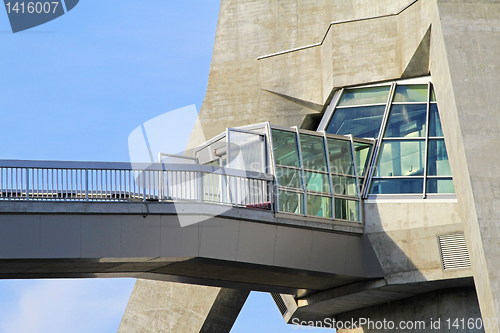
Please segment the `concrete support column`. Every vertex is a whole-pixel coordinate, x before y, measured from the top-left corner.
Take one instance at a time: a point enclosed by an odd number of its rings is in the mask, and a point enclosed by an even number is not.
[[[500,96],[499,92],[500,80],[500,1],[474,1],[462,0],[452,1],[438,0],[436,6],[436,16],[432,27],[430,69],[436,92],[442,124],[458,201],[460,206],[465,233],[471,257],[475,283],[483,319],[496,320],[500,317],[500,260],[498,254],[498,244],[500,240],[500,221],[498,211],[500,204],[500,156],[497,152],[500,139]],[[485,331],[489,332],[500,332],[498,325]]]
[[[480,323],[481,314],[479,308],[477,297],[474,287],[466,287],[443,289],[396,301],[345,313],[336,316],[336,320],[343,323],[354,322],[357,329],[339,329],[336,333],[361,333],[365,332],[374,333],[399,332],[404,333],[430,332],[443,333],[457,332],[470,333],[483,333],[484,331]],[[359,322],[364,323],[360,328]]]
[[[160,281],[142,280],[138,279],[135,285],[117,333],[203,333],[214,332],[225,333],[230,331],[250,292],[237,290]]]

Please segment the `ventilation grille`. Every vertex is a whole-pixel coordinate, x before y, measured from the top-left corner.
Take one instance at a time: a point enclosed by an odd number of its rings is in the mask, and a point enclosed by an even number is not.
[[[444,270],[454,270],[467,269],[471,267],[471,263],[464,235],[463,233],[456,233],[454,234],[442,235],[438,236],[440,250],[441,254],[441,258]]]
[[[287,311],[287,307],[283,299],[279,293],[271,293],[271,295],[279,309],[279,310],[283,316]]]

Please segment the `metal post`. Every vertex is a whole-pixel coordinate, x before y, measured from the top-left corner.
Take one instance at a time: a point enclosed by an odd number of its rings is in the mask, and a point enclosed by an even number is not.
[[[145,172],[147,171],[143,170],[142,172],[143,184],[142,183],[143,189],[143,201],[146,202],[146,179]]]
[[[29,168],[26,168],[26,199],[29,200]]]
[[[85,169],[85,197],[87,202],[89,200],[88,191],[88,171],[89,170]]]

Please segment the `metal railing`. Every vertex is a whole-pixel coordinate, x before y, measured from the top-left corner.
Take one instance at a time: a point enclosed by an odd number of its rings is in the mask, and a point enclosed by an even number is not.
[[[273,176],[269,174],[252,172],[194,164],[142,164],[94,162],[31,161],[19,160],[0,160],[0,200],[74,201],[164,201],[181,200],[238,206],[271,209],[272,197],[271,193]]]

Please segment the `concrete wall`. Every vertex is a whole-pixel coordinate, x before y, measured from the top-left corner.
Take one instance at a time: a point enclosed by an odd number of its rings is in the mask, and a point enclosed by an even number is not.
[[[229,333],[231,328],[247,298],[249,291],[241,291],[237,290],[157,281],[137,280],[117,333],[207,333],[212,332]]]
[[[350,77],[354,69],[352,65],[346,66],[346,61],[354,58],[361,68],[371,63],[364,60],[363,55],[375,55],[374,50],[392,52],[394,63],[388,63],[388,59],[381,57],[376,58],[379,68],[384,68],[377,79],[393,79],[401,67],[399,53],[387,44],[388,40],[395,45],[419,42],[418,38],[398,38],[398,19],[391,19],[389,24],[384,24],[385,20],[377,21],[378,30],[372,32],[372,23],[362,22],[357,25],[339,25],[337,33],[329,32],[326,43],[328,53],[319,48],[289,54],[261,65],[258,57],[322,42],[327,32],[331,22],[366,18],[394,13],[408,5],[412,0],[383,1],[355,0],[347,1],[309,0],[305,1],[251,0],[223,0],[221,4],[207,91],[199,116],[199,122],[192,134],[188,147],[193,147],[218,134],[228,127],[239,126],[266,120],[284,126],[300,125],[307,114],[316,113],[321,110],[334,84],[345,84],[332,77]],[[415,31],[422,36],[429,27],[418,24]],[[360,46],[352,32],[367,42]],[[339,45],[336,38],[348,38],[345,45]],[[394,66],[398,71],[386,71]],[[323,64],[325,73],[318,70]],[[345,31],[351,32],[344,36]]]
[[[388,284],[398,284],[458,278],[472,276],[471,269],[452,271],[443,271],[440,252],[438,246],[438,236],[459,232],[463,232],[464,228],[457,203],[449,202],[438,202],[431,200],[420,200],[420,202],[409,202],[402,199],[397,202],[389,202],[365,203],[365,231],[371,242],[383,268]]]
[[[438,0],[436,4],[431,43],[430,69],[433,77],[452,171],[465,228],[465,232],[473,262],[473,269],[479,301],[483,318],[500,318],[500,264],[497,247],[500,237],[500,225],[498,219],[500,172],[500,165],[496,151],[497,144],[500,138],[500,95],[497,90],[500,85],[500,3],[493,1],[444,1]],[[499,332],[497,327],[487,332]]]
[[[380,305],[435,290],[456,286],[473,287],[472,272],[470,268],[455,270],[443,270],[437,236],[464,231],[457,203],[433,200],[383,199],[364,203],[365,227],[365,236],[373,247],[375,254],[374,260],[379,261],[384,272],[384,279],[365,281],[335,288],[296,298],[298,307],[293,309],[293,314],[287,317],[288,323],[293,323],[293,319],[300,320],[321,320],[358,309],[365,309],[375,305]],[[392,319],[393,314],[389,311],[385,317]],[[370,310],[363,310],[366,316],[370,316]]]
[[[465,287],[461,288],[454,288],[444,289],[397,301],[389,302],[385,304],[343,314],[336,317],[336,321],[359,321],[360,317],[372,322],[363,326],[357,332],[368,332],[372,333],[396,331],[406,333],[429,332],[434,332],[438,333],[451,332],[477,333],[484,332],[484,330],[475,326],[476,320],[480,321],[481,316],[474,287]],[[388,329],[389,325],[388,321],[392,321],[397,329]],[[352,332],[351,330],[338,330],[337,333],[347,333]],[[469,329],[468,322],[469,319],[475,323]],[[464,319],[464,325],[459,321]],[[452,326],[454,322],[458,327]],[[377,329],[376,325],[383,328]],[[385,329],[383,325],[385,319]],[[458,322],[454,321],[458,318]],[[402,323],[401,330],[399,328]]]

